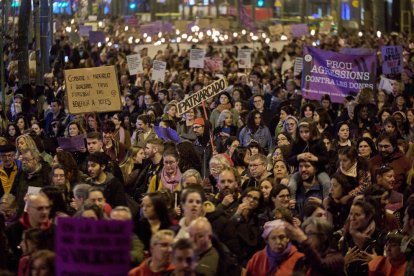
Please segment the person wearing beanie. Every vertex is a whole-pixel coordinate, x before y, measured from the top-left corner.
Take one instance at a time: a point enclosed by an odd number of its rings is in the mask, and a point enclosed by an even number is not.
[[[21,166],[21,162],[19,160],[15,159],[16,147],[12,145],[2,145],[0,148],[0,154],[2,161],[0,164],[0,179],[1,183],[0,188],[0,198],[6,193],[10,193],[11,188],[17,174],[17,173]]]
[[[401,73],[401,80],[404,84],[404,92],[408,94],[410,97],[413,96],[414,96],[414,86],[412,83],[412,72],[408,69],[404,69]]]
[[[222,145],[222,141],[220,137],[213,137],[214,151],[211,142],[210,136],[211,138],[210,124],[205,119],[201,118],[197,118],[193,124],[193,130],[197,137],[193,144],[196,151],[200,156],[203,163],[202,172],[203,180],[209,176],[210,172],[209,166],[209,162],[212,156],[223,152]]]

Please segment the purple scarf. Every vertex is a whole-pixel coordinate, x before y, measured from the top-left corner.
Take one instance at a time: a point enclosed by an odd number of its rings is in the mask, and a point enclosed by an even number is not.
[[[277,271],[282,261],[286,260],[290,253],[292,248],[292,246],[291,242],[289,242],[287,248],[281,253],[277,253],[271,250],[269,246],[266,246],[266,255],[269,261],[270,265],[270,272]]]
[[[170,178],[163,167],[161,174],[161,179],[163,186],[171,191],[172,194],[179,183],[181,179],[181,174],[180,170],[177,165],[176,171],[177,170],[176,174],[174,178]]]

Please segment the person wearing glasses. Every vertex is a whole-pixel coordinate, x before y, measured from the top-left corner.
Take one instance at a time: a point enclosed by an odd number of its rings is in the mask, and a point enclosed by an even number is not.
[[[9,193],[16,176],[16,175],[22,164],[19,160],[15,159],[16,147],[12,145],[2,145],[0,148],[0,156],[2,157],[2,161],[0,164],[0,179],[1,183],[0,188],[0,197],[2,197],[5,193]]]
[[[18,247],[22,239],[22,235],[24,230],[32,228],[40,228],[44,230],[49,229],[53,231],[55,226],[52,226],[49,219],[49,215],[51,208],[48,198],[44,196],[40,195],[30,195],[27,199],[27,211],[23,213],[21,218],[7,227],[5,233],[8,239],[9,247],[13,253],[17,258],[21,258],[22,252],[19,247]],[[44,241],[45,243],[48,241]]]
[[[264,155],[260,154],[255,154],[250,157],[248,168],[249,167],[251,177],[245,181],[244,182],[242,186],[243,191],[244,190],[249,187],[259,187],[259,183],[264,179],[268,177],[271,173],[267,171],[267,167],[268,163],[267,159]]]
[[[377,168],[387,164],[394,169],[394,173],[395,181],[392,189],[401,193],[403,193],[407,185],[402,185],[408,174],[412,166],[411,160],[404,155],[399,149],[398,146],[397,139],[394,134],[387,132],[383,132],[378,136],[377,141],[378,148],[379,154],[370,160],[371,166],[371,176],[375,176],[375,171]]]
[[[262,250],[256,253],[249,261],[246,268],[246,276],[288,275],[292,275],[296,262],[305,255],[298,251],[295,245],[292,244],[288,235],[286,227],[287,223],[279,219],[269,222],[266,226],[264,231],[262,237],[266,242],[267,246]]]
[[[163,163],[164,165],[160,173],[155,175],[157,176],[152,177],[150,184],[148,188],[148,192],[153,192],[165,189],[169,190],[172,193],[179,190],[179,185],[181,178],[182,174],[178,165],[178,161],[179,157],[177,151],[174,149],[167,149],[163,154]]]

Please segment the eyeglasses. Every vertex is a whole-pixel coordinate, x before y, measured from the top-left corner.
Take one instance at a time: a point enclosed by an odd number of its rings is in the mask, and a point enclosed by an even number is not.
[[[286,123],[286,125],[292,127],[296,125],[296,123]]]
[[[283,153],[278,152],[274,152],[273,156],[274,155],[281,155]]]
[[[221,168],[210,168],[210,171],[213,172],[218,172],[224,168],[219,167]]]
[[[246,198],[249,200],[256,201],[254,202],[259,202],[259,198],[253,196],[249,194],[245,196],[247,197]]]
[[[15,156],[13,154],[9,154],[5,155],[1,154],[2,158],[7,158],[5,159],[9,158],[13,158]]]
[[[22,158],[22,162],[30,162],[36,158]]]
[[[259,101],[255,101],[252,103],[261,103],[263,101],[261,100],[257,100]]]
[[[193,129],[198,129],[204,127],[202,126],[193,126]]]
[[[264,165],[265,165],[265,163],[260,163],[262,164],[249,164],[248,167],[252,169],[255,169],[259,167],[257,166]]]

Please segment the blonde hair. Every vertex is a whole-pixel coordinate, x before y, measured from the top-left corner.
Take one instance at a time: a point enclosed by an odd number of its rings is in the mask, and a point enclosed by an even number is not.
[[[129,175],[132,171],[135,164],[135,160],[134,159],[139,151],[142,150],[143,150],[143,148],[136,146],[131,146],[127,152],[127,154],[123,162],[120,166],[120,168],[124,168],[125,175]]]
[[[32,148],[37,149],[37,147],[34,141],[30,136],[26,135],[21,135],[17,137],[16,142],[16,158],[18,159],[22,153],[19,153],[18,147],[18,143],[20,139],[24,139],[27,146],[27,148]]]

